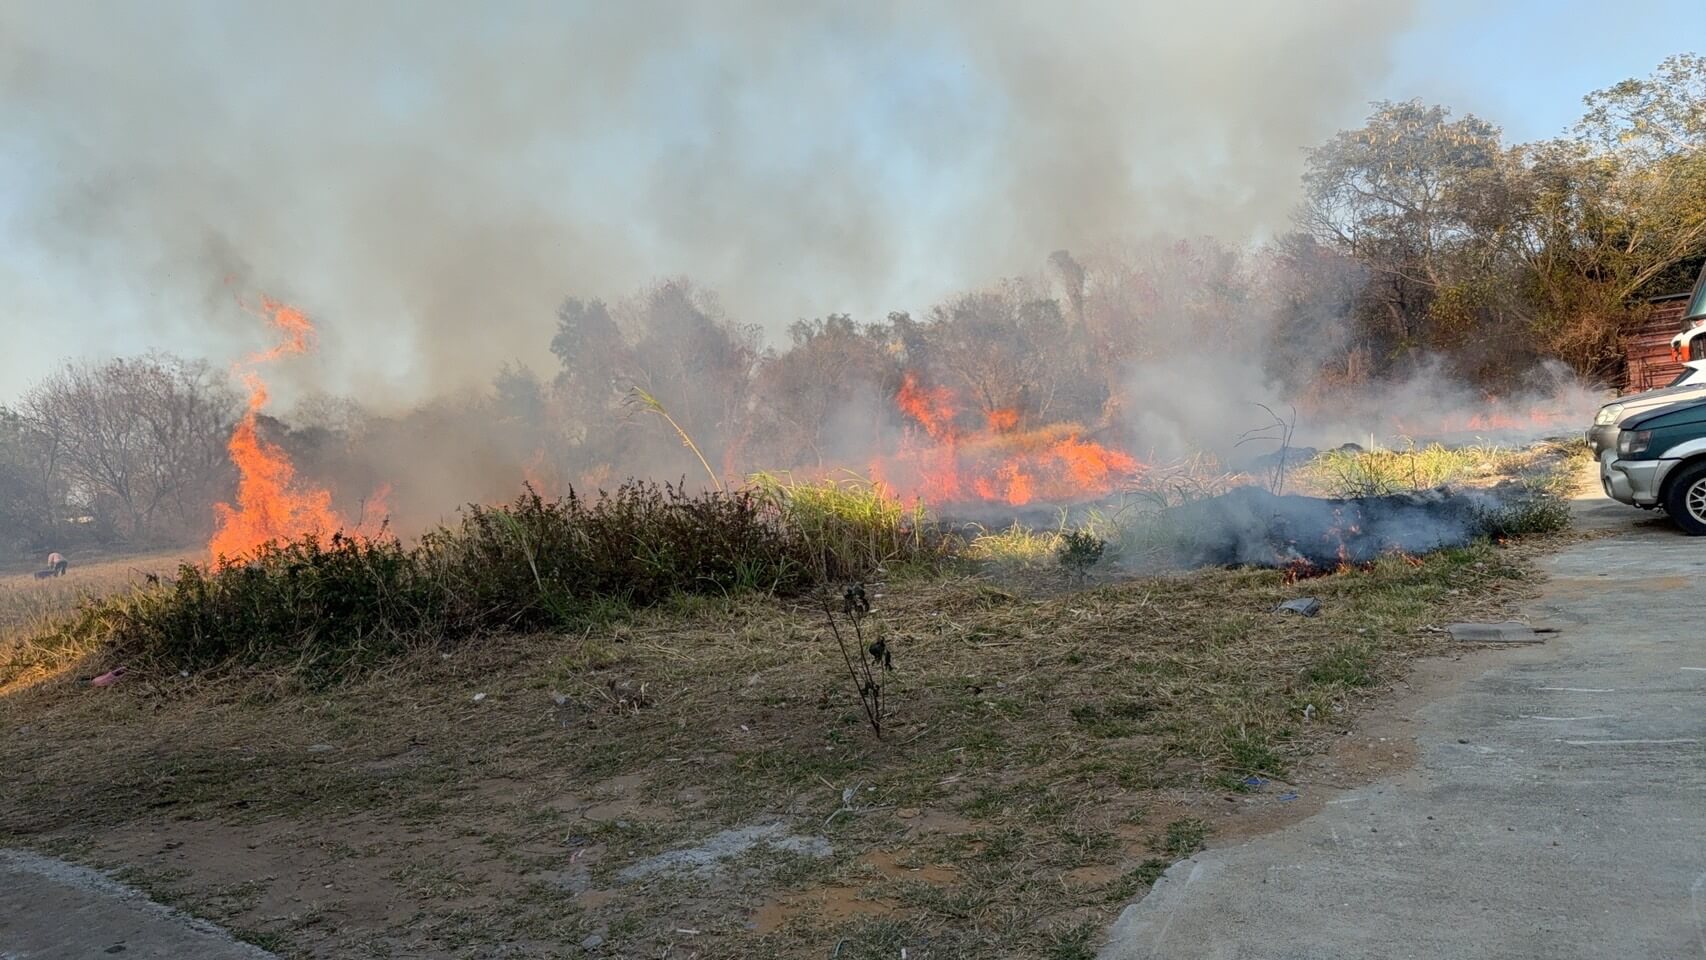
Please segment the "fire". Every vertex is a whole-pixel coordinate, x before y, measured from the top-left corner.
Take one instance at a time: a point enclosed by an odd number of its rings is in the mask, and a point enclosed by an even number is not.
[[[1059,424],[1032,430],[1020,430],[1020,410],[1002,407],[985,413],[980,427],[966,429],[959,402],[950,389],[925,387],[909,372],[896,395],[897,406],[914,424],[896,453],[878,459],[869,466],[872,479],[892,495],[937,504],[978,500],[1020,506],[1035,502],[1073,502],[1108,495],[1143,468],[1133,457],[1082,437],[1083,429],[1073,424]]]
[[[543,497],[554,496],[558,485],[555,480],[556,471],[544,447],[537,447],[522,469],[524,487]]]
[[[987,422],[990,429],[999,432],[1009,432],[1017,429],[1019,418],[1019,411],[1009,408],[993,410],[987,415]]]
[[[1394,420],[1399,435],[1424,437],[1467,435],[1471,434],[1490,435],[1517,434],[1539,436],[1551,431],[1573,428],[1580,415],[1577,411],[1536,407],[1525,410],[1514,409],[1503,404],[1495,398],[1489,398],[1489,410],[1463,416],[1443,417],[1430,421]]]
[[[952,436],[953,422],[957,414],[952,392],[944,388],[928,389],[921,387],[913,374],[907,373],[897,394],[896,401],[901,410],[920,424],[930,438],[940,439]]]
[[[310,534],[325,535],[351,526],[333,509],[330,491],[301,484],[285,451],[260,436],[256,418],[269,401],[267,386],[256,368],[289,355],[306,353],[313,348],[314,327],[301,310],[264,297],[260,312],[281,335],[280,341],[269,349],[249,356],[243,362],[242,380],[248,391],[247,407],[228,443],[228,452],[239,473],[237,504],[216,503],[216,529],[207,546],[212,557],[238,558],[271,541],[286,541]],[[382,518],[388,488],[381,488],[368,502],[362,513]]]

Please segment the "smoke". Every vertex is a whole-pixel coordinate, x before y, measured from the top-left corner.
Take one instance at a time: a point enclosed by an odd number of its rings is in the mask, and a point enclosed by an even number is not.
[[[1461,546],[1497,527],[1499,513],[1518,507],[1530,496],[1509,487],[1486,490],[1430,490],[1344,500],[1273,494],[1259,487],[1244,486],[1222,495],[1178,506],[1165,514],[1165,521],[1181,533],[1174,561],[1187,566],[1240,565],[1330,570],[1340,563],[1367,563],[1392,552],[1416,555],[1452,546]]]
[[[1207,451],[1236,469],[1273,461],[1283,439],[1302,451],[1352,444],[1390,448],[1439,442],[1450,445],[1477,442],[1516,444],[1576,434],[1605,400],[1604,391],[1591,388],[1555,360],[1526,368],[1529,385],[1522,390],[1492,398],[1450,375],[1443,359],[1425,359],[1404,378],[1341,388],[1326,402],[1293,394],[1256,360],[1244,355],[1187,353],[1138,365],[1130,377],[1128,423],[1150,457],[1165,461]],[[1298,462],[1296,450],[1286,460]]]
[[[1295,200],[1302,151],[1356,116],[1411,14],[1412,3],[1096,2],[1061,7],[1027,2],[870,3],[766,2],[233,4],[10,3],[0,10],[0,172],[18,188],[0,199],[0,241],[14,252],[0,309],[57,330],[20,341],[0,365],[0,395],[14,394],[64,355],[165,348],[230,360],[256,343],[231,294],[260,290],[299,304],[322,323],[323,349],[298,388],[333,390],[393,409],[489,379],[502,360],[520,357],[546,373],[554,307],[567,295],[610,297],[682,273],[721,293],[731,315],[777,334],[790,320],[844,309],[869,318],[1028,269],[1054,249],[1082,250],[1110,237],[1164,231],[1248,240],[1281,225]]]

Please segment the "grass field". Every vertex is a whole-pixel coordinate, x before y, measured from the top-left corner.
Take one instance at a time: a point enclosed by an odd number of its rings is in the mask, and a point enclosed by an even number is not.
[[[135,675],[104,691],[65,675],[0,696],[0,767],[29,774],[0,779],[0,845],[34,846],[118,870],[153,893],[291,957],[494,956],[494,943],[524,956],[895,957],[903,945],[932,957],[1090,957],[1104,924],[1173,860],[1263,818],[1290,815],[1272,787],[1249,791],[1245,778],[1293,778],[1307,799],[1318,788],[1297,766],[1335,740],[1374,694],[1443,642],[1430,626],[1499,607],[1528,589],[1522,551],[1483,546],[1288,585],[1273,571],[1209,571],[1033,596],[968,578],[910,578],[878,587],[869,623],[894,650],[885,739],[870,735],[821,611],[808,599],[688,597],[579,631],[505,638],[450,653],[423,650],[351,684],[303,691],[289,671]],[[655,868],[657,855],[768,831],[768,840],[697,870]],[[1276,615],[1274,603],[1304,593],[1324,601],[1317,619]]]
[[[150,573],[157,575],[173,570],[184,557],[177,552],[161,552],[75,563],[64,576],[37,581],[29,572],[0,576],[0,694],[58,673],[87,653],[82,648],[58,649],[35,642],[50,631],[51,626],[88,599],[117,595],[142,584]]]

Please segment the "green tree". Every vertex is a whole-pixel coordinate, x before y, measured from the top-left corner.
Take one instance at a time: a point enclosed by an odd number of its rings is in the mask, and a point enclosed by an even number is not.
[[[1309,154],[1304,179],[1306,199],[1298,215],[1299,225],[1320,242],[1355,259],[1370,272],[1354,317],[1388,361],[1432,345],[1434,301],[1443,291],[1452,290],[1451,316],[1461,323],[1469,310],[1478,324],[1485,318],[1477,293],[1488,288],[1483,281],[1501,271],[1517,192],[1515,158],[1501,147],[1499,128],[1472,115],[1454,120],[1446,108],[1413,101],[1379,103],[1364,127],[1342,132]],[[1466,338],[1460,329],[1451,339]]]

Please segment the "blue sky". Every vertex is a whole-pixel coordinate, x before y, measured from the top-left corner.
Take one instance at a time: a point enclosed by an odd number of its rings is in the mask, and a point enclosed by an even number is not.
[[[776,334],[795,318],[845,310],[870,320],[890,309],[923,310],[948,293],[1037,268],[1052,249],[1153,232],[1212,232],[1238,240],[1285,227],[1304,150],[1365,117],[1370,100],[1419,97],[1499,123],[1512,143],[1561,134],[1581,115],[1583,94],[1650,71],[1665,55],[1706,49],[1706,3],[1404,0],[1110,0],[1053,6],[1030,0],[834,3],[489,5],[442,2],[236,6],[212,0],[168,0],[149,7],[69,1],[0,9],[0,403],[66,358],[164,349],[229,362],[261,337],[234,298],[265,293],[296,301],[322,322],[322,356],[294,365],[300,386],[415,400],[427,391],[481,384],[504,359],[545,368],[553,307],[566,295],[620,299],[659,277],[685,274],[718,291],[733,315]]]
[[[1664,57],[1677,53],[1706,52],[1706,2],[1695,0],[1627,0],[1618,4],[1577,0],[1435,0],[1419,7],[1414,28],[1397,39],[1393,73],[1384,85],[1385,96],[1396,100],[1415,96],[1452,106],[1457,113],[1472,112],[1500,125],[1508,138],[1521,143],[1562,134],[1582,115],[1582,96],[1629,78],[1647,75]]]

